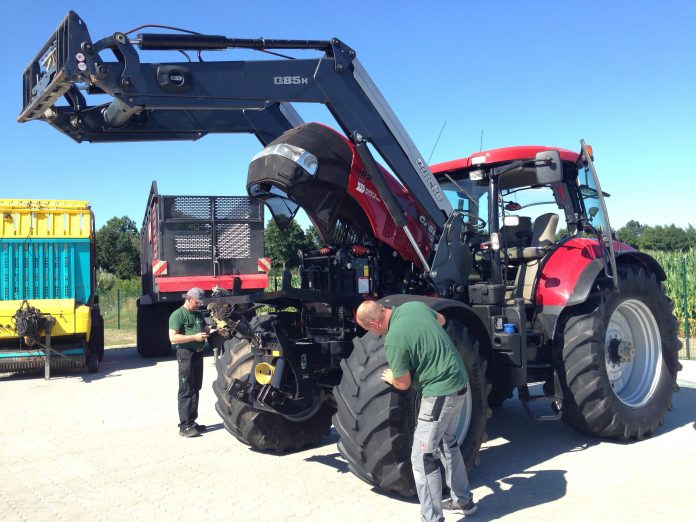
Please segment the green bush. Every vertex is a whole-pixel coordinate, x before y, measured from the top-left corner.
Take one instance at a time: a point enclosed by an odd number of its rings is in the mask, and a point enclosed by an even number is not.
[[[128,329],[135,328],[136,324],[137,308],[137,300],[140,295],[140,278],[133,278],[125,280],[119,279],[107,272],[103,272],[101,276],[106,283],[104,286],[100,286],[99,278],[101,274],[97,273],[98,281],[100,309],[105,323],[105,328],[115,328]]]
[[[117,283],[118,279],[114,274],[110,273],[103,269],[99,268],[96,273],[97,292],[107,292],[111,290]]]

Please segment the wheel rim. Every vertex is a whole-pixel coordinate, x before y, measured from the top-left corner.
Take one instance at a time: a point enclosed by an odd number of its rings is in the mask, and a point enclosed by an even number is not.
[[[614,393],[621,402],[631,407],[639,407],[645,404],[652,398],[659,380],[662,364],[662,348],[658,324],[652,312],[643,302],[633,299],[621,301],[610,317],[605,338],[605,363],[610,385]]]

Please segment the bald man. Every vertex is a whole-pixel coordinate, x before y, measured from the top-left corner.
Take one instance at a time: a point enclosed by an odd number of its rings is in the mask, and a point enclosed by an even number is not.
[[[464,463],[455,433],[455,428],[464,404],[468,378],[462,357],[443,328],[446,318],[423,303],[415,301],[405,303],[395,308],[388,308],[374,301],[364,301],[356,312],[356,320],[362,328],[384,338],[385,355],[388,365],[382,374],[382,379],[397,389],[406,390],[412,387],[421,394],[420,408],[412,445],[411,460],[414,477],[421,508],[421,519],[425,522],[444,522],[443,511],[470,515],[476,511]],[[445,478],[453,496],[442,502],[442,486],[438,458],[445,468]]]

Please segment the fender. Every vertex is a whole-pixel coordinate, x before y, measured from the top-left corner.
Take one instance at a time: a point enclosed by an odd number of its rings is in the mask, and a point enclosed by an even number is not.
[[[557,319],[566,307],[577,305],[586,301],[597,278],[604,268],[601,250],[597,240],[586,238],[573,238],[558,245],[540,269],[535,291],[536,301],[539,310],[538,318],[548,337],[552,339]],[[629,264],[640,264],[654,273],[659,281],[666,280],[666,275],[661,267],[651,256],[637,251],[628,245],[615,241],[614,246],[616,254],[617,267]]]
[[[458,316],[456,317],[463,320],[471,318],[475,318],[477,322],[481,322],[473,308],[465,303],[451,299],[423,295],[401,294],[389,295],[378,300],[379,303],[387,307],[396,307],[407,302],[416,301],[422,302],[430,307],[437,312],[442,312],[444,316],[445,313]]]
[[[572,238],[561,243],[549,254],[539,271],[535,292],[536,303],[542,310],[547,307],[563,307],[581,302],[585,300],[580,296],[589,294],[589,288],[594,281],[595,277],[603,267],[602,252],[597,240],[586,238]],[[634,252],[633,247],[614,241],[615,252]]]

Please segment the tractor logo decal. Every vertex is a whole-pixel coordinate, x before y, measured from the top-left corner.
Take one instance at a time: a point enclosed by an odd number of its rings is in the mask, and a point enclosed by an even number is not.
[[[420,214],[419,219],[420,223],[427,229],[429,234],[434,237],[435,235],[436,229],[434,225],[428,221],[426,217]]]
[[[299,76],[277,76],[273,78],[273,83],[276,85],[308,85],[308,78]]]
[[[419,158],[416,162],[419,170],[427,185],[433,195],[438,201],[442,201],[444,199],[439,187],[439,185],[430,172],[422,159]]]
[[[359,193],[364,194],[378,202],[380,201],[379,195],[374,191],[366,187],[364,183],[359,181],[357,182],[356,191]]]

